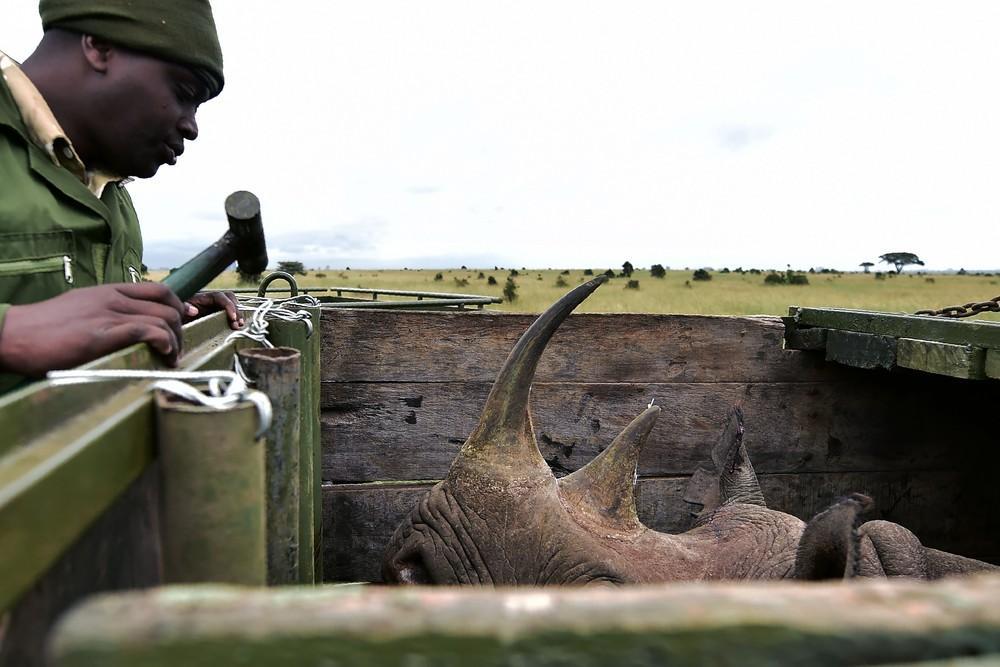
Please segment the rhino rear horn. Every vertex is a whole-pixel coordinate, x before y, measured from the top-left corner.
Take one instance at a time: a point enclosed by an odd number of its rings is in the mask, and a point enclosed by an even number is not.
[[[860,551],[861,537],[858,529],[861,515],[874,504],[870,497],[855,493],[841,498],[830,507],[817,515],[807,523],[798,545],[793,577],[797,579],[814,580],[851,578],[857,575],[860,564]]]
[[[512,465],[518,460],[542,460],[535,443],[528,411],[528,400],[532,381],[541,355],[555,331],[576,307],[608,279],[604,276],[600,276],[573,289],[545,311],[520,338],[511,351],[498,375],[487,399],[478,424],[462,448],[459,459],[475,458]]]
[[[583,510],[601,522],[623,529],[634,529],[642,527],[636,512],[635,497],[635,486],[638,458],[642,448],[661,411],[660,406],[650,406],[630,423],[614,440],[611,445],[581,469],[561,479],[559,483],[560,493],[569,505]]]
[[[720,504],[742,503],[767,507],[744,443],[745,426],[742,409],[737,405],[732,411],[722,434],[712,453],[712,457],[719,473]]]

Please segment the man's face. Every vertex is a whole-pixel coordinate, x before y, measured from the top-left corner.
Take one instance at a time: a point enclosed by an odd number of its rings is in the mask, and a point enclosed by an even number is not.
[[[98,113],[93,129],[99,156],[94,167],[100,167],[117,175],[147,178],[153,176],[162,164],[174,164],[184,149],[184,140],[192,141],[199,135],[195,117],[198,107],[208,96],[206,87],[194,72],[184,66],[123,49],[116,49],[102,84]]]

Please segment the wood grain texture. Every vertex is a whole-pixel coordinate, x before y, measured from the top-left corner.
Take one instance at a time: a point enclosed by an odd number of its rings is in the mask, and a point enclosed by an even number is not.
[[[970,556],[996,561],[999,556],[995,536],[1000,528],[1000,515],[992,511],[969,511],[978,507],[994,507],[1000,500],[1000,490],[989,483],[986,472],[976,479],[957,472],[855,472],[841,473],[760,474],[759,479],[768,505],[806,520],[831,504],[836,498],[851,492],[864,492],[875,499],[875,508],[865,519],[881,518],[900,523],[915,532],[925,545]],[[324,517],[327,536],[325,567],[328,581],[381,581],[380,569],[382,553],[395,528],[434,483],[386,483],[324,486]],[[641,520],[650,527],[665,532],[684,532],[700,507],[682,500],[688,477],[640,478],[637,489],[637,507]]]
[[[653,399],[664,408],[640,459],[640,475],[651,476],[692,473],[708,459],[732,405],[742,402],[747,424],[746,442],[755,467],[762,472],[804,472],[952,468],[979,464],[973,458],[981,445],[994,439],[994,427],[978,416],[989,413],[1000,398],[1000,387],[932,377],[874,377],[868,383],[832,383],[605,384],[537,383],[533,388],[531,405],[539,449],[558,475],[576,470],[594,457]],[[490,386],[486,383],[324,383],[322,423],[324,480],[339,482],[438,479],[444,476],[464,440],[475,426]],[[954,424],[963,424],[959,435]]]
[[[984,379],[986,350],[978,347],[900,338],[897,342],[897,364],[901,367],[965,379]]]
[[[83,598],[98,592],[150,587],[162,582],[162,570],[157,503],[159,489],[158,468],[155,464],[148,468],[56,562],[32,587],[7,614],[0,630],[0,667],[34,667],[44,665],[44,645],[50,629],[62,612]]]
[[[888,336],[834,330],[830,330],[827,335],[826,354],[826,359],[856,368],[867,369],[881,369],[890,370],[896,365],[896,339]]]
[[[540,382],[735,382],[828,380],[837,370],[824,365],[821,358],[801,352],[782,349],[784,327],[777,317],[723,317],[684,315],[609,314],[570,315],[549,344],[541,360],[536,378]],[[436,313],[337,310],[324,312],[322,327],[323,343],[323,380],[342,382],[492,382],[514,343],[536,316],[482,312]]]

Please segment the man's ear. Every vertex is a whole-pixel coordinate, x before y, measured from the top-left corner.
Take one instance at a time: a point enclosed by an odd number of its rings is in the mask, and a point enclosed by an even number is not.
[[[106,73],[109,65],[109,62],[113,56],[114,48],[110,43],[100,38],[85,34],[81,36],[81,46],[84,57],[91,68],[96,71],[102,73]]]

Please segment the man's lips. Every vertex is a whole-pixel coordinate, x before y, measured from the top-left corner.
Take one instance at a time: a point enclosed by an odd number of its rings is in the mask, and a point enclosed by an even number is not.
[[[177,160],[183,152],[183,146],[172,145],[165,143],[164,146],[167,158],[166,163],[170,165],[176,164]]]

